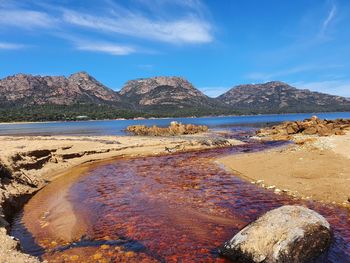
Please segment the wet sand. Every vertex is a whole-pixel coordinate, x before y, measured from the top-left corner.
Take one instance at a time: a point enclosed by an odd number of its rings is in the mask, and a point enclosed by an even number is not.
[[[276,192],[283,191],[295,196],[348,206],[350,205],[349,199],[350,195],[349,189],[350,177],[350,132],[342,136],[320,137],[298,136],[293,139],[299,144],[263,152],[230,156],[225,157],[218,160],[235,174],[255,183],[257,182],[265,187],[276,188]]]

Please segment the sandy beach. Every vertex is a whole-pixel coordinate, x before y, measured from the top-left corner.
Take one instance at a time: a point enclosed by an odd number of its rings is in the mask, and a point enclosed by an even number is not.
[[[228,156],[219,159],[218,162],[223,164],[236,175],[240,176],[252,182],[275,191],[277,193],[283,192],[298,197],[306,198],[331,203],[335,203],[346,206],[350,204],[349,200],[350,196],[349,190],[350,176],[350,132],[345,135],[337,136],[322,137],[299,135],[292,139],[297,143],[286,147],[262,152]]]

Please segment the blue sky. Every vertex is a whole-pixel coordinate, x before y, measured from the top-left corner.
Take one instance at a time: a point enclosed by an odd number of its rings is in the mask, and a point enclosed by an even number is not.
[[[164,75],[184,77],[209,96],[217,96],[237,84],[250,83],[259,83],[274,80],[285,81],[299,88],[306,88],[317,91],[350,97],[350,0],[298,0],[292,1],[270,0],[202,0],[40,0],[0,0],[0,78],[22,72],[38,75],[69,75],[78,71],[86,71],[106,85],[118,91],[127,80],[137,78]]]

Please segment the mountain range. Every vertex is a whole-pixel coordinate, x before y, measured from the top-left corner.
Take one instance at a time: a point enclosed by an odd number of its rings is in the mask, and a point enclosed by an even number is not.
[[[197,89],[186,79],[178,77],[158,77],[130,80],[117,92],[107,87],[85,72],[78,72],[68,77],[60,76],[35,76],[24,74],[18,74],[4,78],[0,80],[0,121],[19,120],[52,120],[73,119],[80,115],[86,116],[93,119],[127,117],[138,117],[193,116],[231,114],[287,113],[291,112],[350,111],[350,99],[296,88],[282,82],[276,81],[260,84],[238,85],[216,98],[210,98]]]

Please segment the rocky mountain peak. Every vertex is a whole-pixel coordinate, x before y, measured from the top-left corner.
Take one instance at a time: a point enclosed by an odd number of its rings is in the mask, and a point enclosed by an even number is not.
[[[128,81],[124,86],[120,92],[121,95],[127,95],[128,93],[139,94],[145,94],[150,92],[158,87],[163,86],[167,86],[175,88],[183,88],[189,91],[193,94],[198,94],[199,91],[195,89],[191,83],[184,78],[172,76],[168,77],[164,76],[158,76],[150,78],[144,78]]]
[[[350,108],[350,103],[346,98],[324,94],[303,89],[298,89],[280,81],[272,81],[267,83],[259,84],[239,85],[231,89],[217,98],[218,99],[227,105],[246,111],[261,112],[279,112],[324,111],[335,107],[335,105],[339,105],[339,109]]]
[[[183,78],[171,76],[170,77],[164,76],[158,76],[156,77],[139,79],[128,81],[124,86],[120,92],[120,95],[124,98],[132,102],[135,107],[144,106],[165,105],[169,105],[180,108],[185,107],[200,107],[217,104],[213,100],[209,98],[193,86],[190,82]]]
[[[87,81],[92,79],[96,80],[94,78],[90,76],[87,72],[83,71],[79,72],[73,74],[68,77],[69,80],[74,81],[80,81],[82,80]]]
[[[39,104],[56,104],[61,105],[79,103],[112,103],[121,101],[118,93],[106,87],[85,72],[79,72],[74,74],[73,74],[67,78],[63,76],[35,76],[27,74],[19,74],[5,78],[0,80],[0,102],[26,106],[26,105]]]
[[[253,90],[251,91],[262,89],[273,89],[277,88],[290,89],[295,89],[288,84],[284,82],[280,81],[271,81],[269,82],[268,82],[260,84],[246,84],[238,85],[232,88],[230,91],[234,91],[234,89],[238,90],[242,90],[244,92],[248,89]]]
[[[271,82],[267,82],[263,84],[262,85],[264,86],[274,88],[272,87],[282,86],[291,87],[290,85],[284,82],[280,81],[269,81]]]
[[[19,79],[34,77],[30,74],[19,73],[11,76],[6,77],[8,78],[21,78]]]

